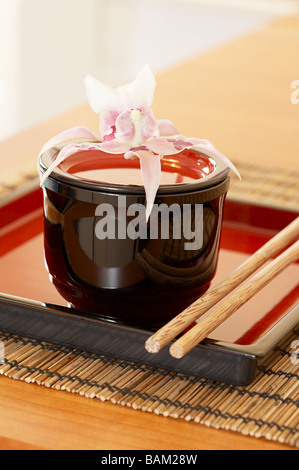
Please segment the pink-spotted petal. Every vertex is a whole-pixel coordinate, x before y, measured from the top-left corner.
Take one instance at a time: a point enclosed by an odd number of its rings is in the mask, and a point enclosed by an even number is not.
[[[154,152],[158,154],[169,155],[173,155],[179,153],[186,148],[194,147],[192,141],[186,139],[182,136],[170,136],[168,137],[160,137],[146,142],[147,147]]]
[[[151,109],[147,107],[142,107],[144,108],[141,108],[142,113],[141,122],[141,138],[143,142],[145,142],[149,139],[151,139],[159,137],[159,127],[157,122]]]
[[[115,123],[115,137],[119,142],[124,143],[128,143],[132,141],[133,140],[135,131],[133,122],[131,117],[131,113],[130,110],[126,110],[118,115],[116,120]]]
[[[116,140],[110,140],[112,141],[107,141],[99,144],[99,148],[103,151],[108,153],[117,154],[122,154],[130,150],[130,146],[128,143],[124,142],[119,142]]]
[[[117,108],[112,108],[114,109],[105,110],[101,112],[99,124],[100,133],[104,141],[111,140],[115,138],[116,124],[116,120],[118,116],[121,111]]]
[[[141,169],[142,179],[145,191],[146,197],[146,222],[149,219],[160,183],[161,177],[161,155],[156,155],[151,152],[147,150],[143,150],[130,151],[125,154],[125,158],[139,157]]]

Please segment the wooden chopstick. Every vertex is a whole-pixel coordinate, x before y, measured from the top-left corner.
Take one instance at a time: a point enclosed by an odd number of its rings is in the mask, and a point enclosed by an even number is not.
[[[176,358],[181,358],[186,354],[205,338],[221,324],[265,286],[276,276],[289,265],[294,262],[299,258],[299,240],[290,247],[265,267],[228,296],[222,304],[204,318],[199,321],[196,325],[178,339],[170,348],[170,354]]]
[[[299,235],[299,216],[296,219],[272,238],[237,268],[225,279],[221,283],[210,289],[202,296],[178,315],[156,332],[146,341],[145,346],[146,350],[151,353],[156,353],[166,345],[195,321],[221,300],[234,289],[237,287],[272,257],[276,255],[296,239]]]

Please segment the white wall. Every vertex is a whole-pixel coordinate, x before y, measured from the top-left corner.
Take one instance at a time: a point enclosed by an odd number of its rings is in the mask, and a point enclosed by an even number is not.
[[[0,102],[0,139],[49,117],[81,102],[85,98],[82,82],[87,70],[91,68],[91,48],[93,29],[93,0],[0,0],[0,81],[5,91],[5,103]]]
[[[0,137],[5,136],[18,127],[20,123],[18,116],[18,101],[16,98],[16,91],[19,87],[20,67],[19,55],[18,34],[20,17],[19,13],[20,9],[20,0],[8,2],[7,0],[0,0]]]
[[[84,76],[89,73],[110,84],[117,85],[132,79],[140,68],[148,62],[156,73],[189,57],[217,46],[262,26],[278,14],[287,14],[294,5],[298,5],[298,0],[238,0],[238,7],[235,0],[8,0],[0,0],[0,140],[25,128],[75,106],[85,101]]]

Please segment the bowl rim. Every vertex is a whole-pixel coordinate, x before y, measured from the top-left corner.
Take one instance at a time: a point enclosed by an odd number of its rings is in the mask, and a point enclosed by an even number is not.
[[[48,186],[47,181],[65,185],[69,187],[79,188],[87,191],[106,192],[122,194],[144,194],[145,192],[143,185],[131,184],[110,183],[103,181],[97,181],[86,178],[86,179],[67,172],[58,167],[56,167],[42,185]],[[221,159],[213,155],[207,151],[200,150],[195,148],[190,148],[194,151],[206,156],[215,163],[215,170],[208,175],[190,182],[177,183],[175,184],[160,185],[156,194],[184,193],[207,189],[219,184],[229,176],[230,170],[226,163]],[[46,150],[40,155],[38,161],[38,169],[40,176],[48,169],[57,154],[65,145],[64,143]],[[79,141],[73,140],[74,145]],[[89,149],[83,152],[88,153]],[[88,139],[88,142],[94,142]],[[83,142],[82,138],[79,142]],[[94,152],[97,150],[89,150]]]

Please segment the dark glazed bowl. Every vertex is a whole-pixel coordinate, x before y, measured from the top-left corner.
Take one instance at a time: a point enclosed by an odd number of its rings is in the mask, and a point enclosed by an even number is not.
[[[183,217],[177,212],[169,212],[169,237],[163,239],[162,230],[163,216],[158,217],[158,236],[150,237],[149,222],[146,226],[147,237],[134,239],[127,234],[99,239],[96,235],[96,227],[101,218],[96,211],[99,205],[104,204],[114,209],[116,226],[125,215],[127,225],[133,218],[127,216],[127,209],[133,204],[145,204],[145,194],[143,186],[102,183],[76,176],[71,172],[80,167],[80,158],[90,162],[103,160],[107,161],[107,155],[97,151],[90,151],[70,158],[67,164],[57,167],[43,185],[44,203],[44,238],[45,260],[51,281],[62,296],[73,307],[93,314],[102,319],[153,330],[159,328],[185,308],[208,289],[216,270],[221,232],[223,205],[229,185],[229,170],[223,161],[194,150],[187,150],[175,155],[176,162],[183,162],[181,168],[176,167],[175,171],[184,174],[185,158],[205,161],[211,172],[207,176],[184,183],[161,185],[156,196],[155,204],[168,209],[175,203],[180,209],[189,208],[191,220],[196,214],[196,207],[202,207],[201,243],[191,249],[186,248],[183,228],[179,239],[173,232],[172,227],[182,226]],[[58,149],[54,148],[40,156],[39,167],[42,175],[56,157]],[[124,167],[140,165],[134,160],[126,162],[122,156],[111,155],[110,164],[115,160]],[[162,158],[162,170],[168,172],[173,171],[169,157]],[[200,229],[193,219],[193,229]]]

